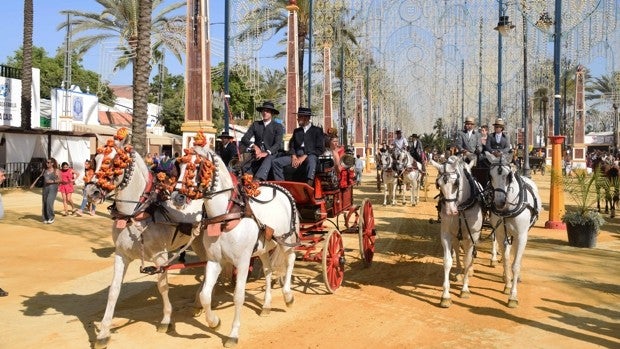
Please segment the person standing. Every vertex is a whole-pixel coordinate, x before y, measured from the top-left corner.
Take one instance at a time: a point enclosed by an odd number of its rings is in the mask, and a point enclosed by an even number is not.
[[[253,153],[253,159],[244,165],[243,171],[254,175],[257,180],[262,181],[267,180],[272,166],[272,162],[282,148],[283,138],[285,132],[283,126],[272,119],[273,115],[278,115],[279,111],[274,106],[273,102],[265,101],[262,106],[256,108],[257,111],[261,113],[262,119],[253,123],[240,141],[241,150],[244,151],[248,150]],[[255,139],[251,142],[252,137]]]
[[[467,162],[474,160],[481,150],[480,138],[480,134],[475,130],[475,122],[473,117],[467,117],[465,120],[465,126],[463,130],[458,134],[457,140],[455,145],[457,149],[467,160]]]
[[[1,193],[0,195],[0,219],[3,219],[4,215],[4,208]],[[4,168],[0,167],[0,183],[1,185],[4,181],[6,177],[5,176],[5,172]],[[0,297],[4,297],[8,296],[8,292],[0,288]]]
[[[504,131],[504,120],[501,118],[497,118],[494,124],[494,132],[490,134],[487,138],[486,148],[496,156],[507,154],[512,151],[512,148],[509,137]]]
[[[79,209],[75,212],[77,216],[82,216],[83,213],[87,206],[90,206],[89,212],[91,216],[95,216],[96,208],[94,202],[89,203],[84,191],[83,195],[83,199]],[[84,164],[85,171],[84,176],[84,183],[85,187],[94,175],[94,169],[91,160],[86,160]],[[147,158],[148,160],[148,155]]]
[[[364,161],[361,156],[359,154],[356,156],[355,165],[356,183],[358,186],[361,185],[361,181],[362,175],[364,168]]]
[[[63,211],[62,215],[66,216],[69,214],[74,214],[75,208],[72,199],[72,194],[74,191],[74,185],[77,178],[77,173],[71,168],[67,162],[63,162],[61,166],[60,175],[60,184],[58,188],[61,194],[63,201]],[[68,207],[71,209],[68,211]]]
[[[299,107],[297,114],[298,123],[299,127],[294,130],[291,140],[289,142],[289,148],[290,156],[283,156],[278,158],[273,161],[273,174],[275,180],[284,180],[284,167],[289,166],[293,166],[294,172],[298,172],[303,168],[302,164],[306,163],[305,176],[307,184],[314,187],[314,180],[317,162],[319,156],[324,153],[325,147],[324,134],[322,128],[312,125],[309,118],[313,115],[310,108]]]
[[[60,177],[60,173],[56,159],[50,157],[46,162],[46,167],[33,183],[32,182],[31,189],[36,184],[39,178],[43,177],[42,207],[42,216],[44,224],[51,224],[55,222],[54,204],[58,191],[59,185],[61,181]]]
[[[232,159],[237,157],[237,146],[235,141],[233,141],[234,137],[224,130],[218,137],[222,141],[221,147],[220,156],[226,166],[230,169],[230,163]]]

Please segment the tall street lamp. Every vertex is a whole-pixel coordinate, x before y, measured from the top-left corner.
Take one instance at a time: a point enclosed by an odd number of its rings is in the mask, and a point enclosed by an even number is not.
[[[498,31],[498,72],[497,95],[497,101],[498,117],[501,118],[502,116],[502,53],[503,45],[502,36],[507,34],[516,27],[509,20],[509,16],[504,15],[505,8],[504,7],[503,0],[499,0],[499,20],[498,25],[494,29]]]
[[[561,169],[562,151],[561,147],[564,141],[565,137],[560,134],[560,101],[561,97],[560,82],[561,40],[561,9],[562,1],[555,0],[554,43],[554,57],[553,61],[554,75],[554,135],[549,137],[552,144],[552,172],[551,181],[550,196],[549,219],[545,224],[545,228],[556,229],[566,229],[565,225],[561,220],[561,212],[564,206],[564,201],[563,188],[561,174]]]

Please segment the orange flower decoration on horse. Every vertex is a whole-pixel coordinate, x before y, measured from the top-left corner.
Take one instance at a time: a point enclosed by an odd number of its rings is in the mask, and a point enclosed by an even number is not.
[[[202,147],[206,145],[206,138],[202,130],[199,130],[194,138],[194,143],[192,143],[196,146],[200,146]]]
[[[115,140],[123,141],[128,135],[128,129],[124,127],[123,127],[119,129],[114,137]]]

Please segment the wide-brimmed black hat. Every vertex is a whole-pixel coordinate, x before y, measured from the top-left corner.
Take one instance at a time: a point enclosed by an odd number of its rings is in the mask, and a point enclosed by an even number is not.
[[[314,115],[316,115],[312,113],[311,108],[303,107],[299,107],[298,110],[298,112],[296,113],[298,117],[301,116],[305,116],[309,117]]]
[[[269,110],[275,115],[279,114],[279,111],[276,109],[275,108],[273,103],[269,101],[265,101],[262,106],[257,107],[256,109],[258,112],[262,112],[264,110]]]
[[[223,138],[233,139],[234,137],[229,134],[228,132],[224,131],[217,137],[220,138],[220,139]]]

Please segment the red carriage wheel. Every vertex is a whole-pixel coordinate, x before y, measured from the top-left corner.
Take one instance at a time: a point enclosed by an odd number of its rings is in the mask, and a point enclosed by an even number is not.
[[[341,235],[337,230],[333,230],[327,234],[323,248],[322,261],[324,282],[329,293],[333,293],[341,286],[344,276],[344,266],[345,262],[343,242]]]
[[[365,198],[362,203],[360,209],[361,210],[360,215],[361,218],[358,225],[359,229],[358,234],[359,234],[360,256],[364,263],[364,266],[368,267],[371,265],[374,255],[376,234],[373,209],[370,199]]]

